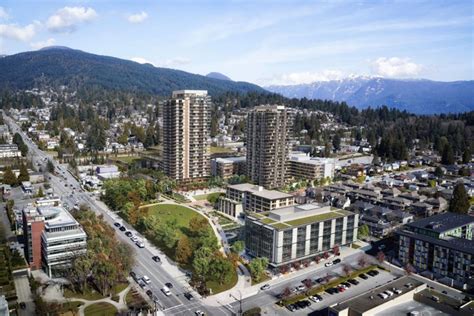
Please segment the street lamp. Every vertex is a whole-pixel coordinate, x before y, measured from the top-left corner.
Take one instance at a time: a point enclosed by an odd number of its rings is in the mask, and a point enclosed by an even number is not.
[[[239,314],[237,315],[242,315],[243,311],[242,310],[242,294],[240,290],[239,291],[240,299],[238,299],[233,295],[230,293],[229,296],[230,297],[234,298],[235,300],[239,301]]]

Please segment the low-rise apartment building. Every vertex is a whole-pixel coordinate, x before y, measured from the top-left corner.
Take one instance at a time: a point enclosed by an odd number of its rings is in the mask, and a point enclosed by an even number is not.
[[[247,254],[256,257],[265,257],[269,259],[269,265],[274,268],[294,262],[313,259],[331,249],[336,245],[340,246],[350,244],[357,240],[358,222],[358,214],[315,203],[315,204],[294,205],[262,213],[249,213],[246,218],[245,233],[245,243]]]
[[[236,157],[216,158],[211,160],[211,175],[219,177],[223,179],[227,179],[235,175],[246,175],[246,159],[245,155],[240,157]]]
[[[290,177],[296,180],[311,180],[327,178],[334,178],[335,160],[330,158],[311,157],[303,153],[291,153],[288,163],[288,173]]]
[[[263,212],[270,211],[274,209],[289,206],[294,204],[294,197],[289,194],[273,190],[267,190],[260,186],[258,186],[248,183],[232,185],[227,186],[226,195],[219,199],[218,210],[233,217],[239,217],[241,212]]]
[[[21,152],[16,144],[0,144],[0,158],[12,158],[21,157]]]
[[[23,228],[25,244],[25,256],[29,264],[31,269],[43,269],[50,277],[55,276],[61,276],[70,265],[72,259],[77,256],[84,254],[87,250],[87,236],[80,225],[67,210],[60,206],[52,206],[48,206],[28,207],[23,210]]]
[[[473,237],[474,221],[474,217],[466,215],[457,214],[448,212],[419,220],[404,226],[404,229],[398,232],[399,242],[398,259],[402,265],[411,264],[419,273],[426,272],[430,273],[436,278],[448,278],[459,287],[464,287],[472,286],[474,271],[474,242]]]

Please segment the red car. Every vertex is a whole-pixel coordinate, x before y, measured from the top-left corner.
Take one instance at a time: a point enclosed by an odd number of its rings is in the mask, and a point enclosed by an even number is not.
[[[344,292],[345,290],[346,289],[340,286],[338,288],[339,292]]]

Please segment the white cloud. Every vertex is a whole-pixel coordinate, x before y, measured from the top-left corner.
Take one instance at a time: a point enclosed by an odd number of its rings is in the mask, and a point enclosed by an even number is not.
[[[392,58],[381,57],[372,62],[373,72],[377,75],[385,77],[409,77],[418,75],[423,69],[423,66],[410,61],[410,59],[408,58],[390,57]]]
[[[131,60],[138,63],[143,64],[147,64],[147,63],[152,65],[154,66],[156,65],[152,62],[142,57],[134,57],[129,59]]]
[[[129,59],[133,61],[141,64],[145,64],[147,63],[152,65],[156,67],[162,67],[169,68],[188,64],[192,61],[191,60],[187,58],[179,57],[174,58],[163,61],[164,62],[155,63],[143,57],[134,57]]]
[[[190,63],[192,61],[188,58],[178,57],[170,59],[169,59],[162,63],[160,65],[164,67],[172,67],[185,65]]]
[[[56,42],[57,41],[53,38],[49,38],[49,39],[42,41],[41,41],[30,43],[30,46],[34,49],[39,49],[50,46],[54,45]]]
[[[133,14],[131,15],[127,18],[130,23],[132,23],[136,24],[141,23],[148,18],[148,14],[144,11],[139,12],[141,13]]]
[[[342,71],[336,70],[324,70],[320,72],[297,72],[285,74],[281,74],[270,78],[261,80],[263,84],[268,85],[292,85],[312,83],[318,81],[326,81],[342,79],[346,76]]]
[[[6,20],[10,17],[9,16],[7,12],[4,8],[0,6],[0,19]]]
[[[95,10],[91,8],[79,7],[64,7],[64,8],[57,10],[55,14],[49,17],[46,23],[47,27],[50,31],[57,32],[71,32],[76,30],[78,24],[88,22],[96,18],[98,15]]]
[[[22,27],[15,24],[0,24],[0,38],[8,38],[17,40],[22,41],[28,41],[32,39],[36,33],[37,28],[38,24],[34,23]]]

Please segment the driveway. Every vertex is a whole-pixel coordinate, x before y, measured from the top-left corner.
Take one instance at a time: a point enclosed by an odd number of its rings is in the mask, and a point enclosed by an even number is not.
[[[15,286],[18,298],[18,302],[23,302],[27,305],[25,309],[19,309],[19,315],[29,316],[35,314],[35,306],[34,304],[30,286],[27,276],[19,276],[14,278]]]

